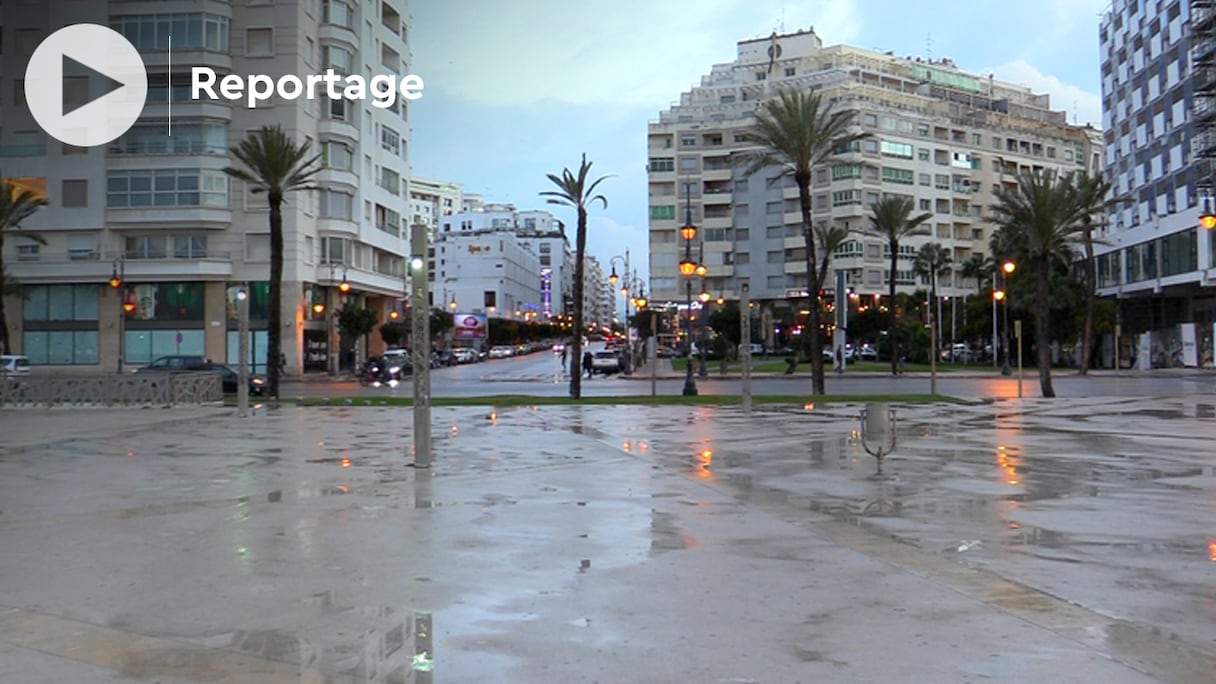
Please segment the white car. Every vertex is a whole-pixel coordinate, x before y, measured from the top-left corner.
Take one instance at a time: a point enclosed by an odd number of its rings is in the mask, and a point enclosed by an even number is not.
[[[616,373],[622,371],[622,360],[620,355],[617,351],[604,349],[593,353],[591,366],[593,373],[608,374]]]
[[[489,358],[494,359],[508,358],[515,355],[515,348],[508,345],[498,345],[491,348],[489,352]]]
[[[28,358],[22,355],[2,355],[0,358],[0,375],[16,377],[29,375],[30,371],[30,366]]]

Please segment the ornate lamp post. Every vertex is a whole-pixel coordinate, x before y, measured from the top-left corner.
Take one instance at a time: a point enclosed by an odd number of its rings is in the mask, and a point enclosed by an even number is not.
[[[686,341],[690,353],[687,357],[685,382],[682,394],[686,396],[696,396],[698,392],[693,375],[691,351],[692,329],[692,284],[691,279],[698,265],[691,258],[691,242],[696,237],[697,229],[691,222],[690,187],[686,182],[685,187],[686,201],[685,220],[684,224],[680,229],[680,233],[685,242],[684,259],[679,262],[680,273],[685,277],[687,327],[686,332]]]
[[[112,266],[112,277],[107,281],[111,288],[117,290],[121,289],[121,310],[118,325],[118,348],[116,370],[120,375],[123,371],[123,367],[125,352],[125,318],[137,307],[132,293],[125,285],[125,255],[121,255]]]
[[[332,301],[333,295],[333,283],[335,279],[335,266],[332,261],[328,261],[330,286],[327,290],[327,303],[314,305],[314,312],[323,314],[328,308],[328,314],[326,318],[327,340],[328,370],[330,376],[336,376],[338,371],[338,356],[334,342],[335,330],[334,331],[335,318],[338,312],[336,304]],[[344,265],[341,280],[337,286],[337,291],[344,295],[352,289],[347,277],[346,269]]]
[[[1015,263],[1011,260],[1007,260],[1001,265],[1002,298],[1001,296],[1004,319],[1003,322],[1002,343],[1004,355],[1003,364],[1001,372],[1003,376],[1008,376],[1012,373],[1009,348],[1010,343],[1009,320],[1008,304],[1009,298],[1006,283],[1007,276],[1013,273],[1016,267]]]

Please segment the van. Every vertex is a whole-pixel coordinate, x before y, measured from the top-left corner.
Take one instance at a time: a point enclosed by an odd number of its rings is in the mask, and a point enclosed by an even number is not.
[[[0,375],[7,376],[25,376],[30,374],[30,366],[28,358],[22,355],[2,355],[0,358]]]

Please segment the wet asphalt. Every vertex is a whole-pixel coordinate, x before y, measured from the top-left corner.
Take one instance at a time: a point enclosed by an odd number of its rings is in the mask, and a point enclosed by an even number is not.
[[[264,410],[239,420],[229,408],[0,410],[0,682],[749,682],[1216,681],[1216,397],[1193,397],[1007,401],[895,406],[895,448],[875,478],[874,435],[861,435],[858,404],[764,406],[747,415],[735,407],[558,406],[434,408],[434,467],[412,468],[410,409],[372,405]]]

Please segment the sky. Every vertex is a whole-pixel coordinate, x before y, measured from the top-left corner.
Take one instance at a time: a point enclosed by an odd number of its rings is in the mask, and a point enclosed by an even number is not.
[[[564,221],[573,247],[574,211],[546,204],[537,193],[553,189],[545,174],[577,169],[584,152],[592,163],[592,177],[612,176],[598,187],[608,200],[607,210],[596,205],[589,218],[588,251],[604,264],[629,249],[632,266],[647,277],[647,126],[716,64],[734,61],[737,41],[813,27],[825,46],[845,44],[908,56],[952,58],[961,70],[1023,85],[1050,94],[1053,109],[1067,111],[1070,122],[1101,124],[1098,23],[1110,0],[1022,0],[1016,3],[907,0],[615,0],[611,4],[554,0],[412,0],[411,71],[425,79],[424,96],[412,104],[410,161],[414,175],[463,183],[466,192],[480,193],[490,202],[511,202],[521,209],[547,208]]]

